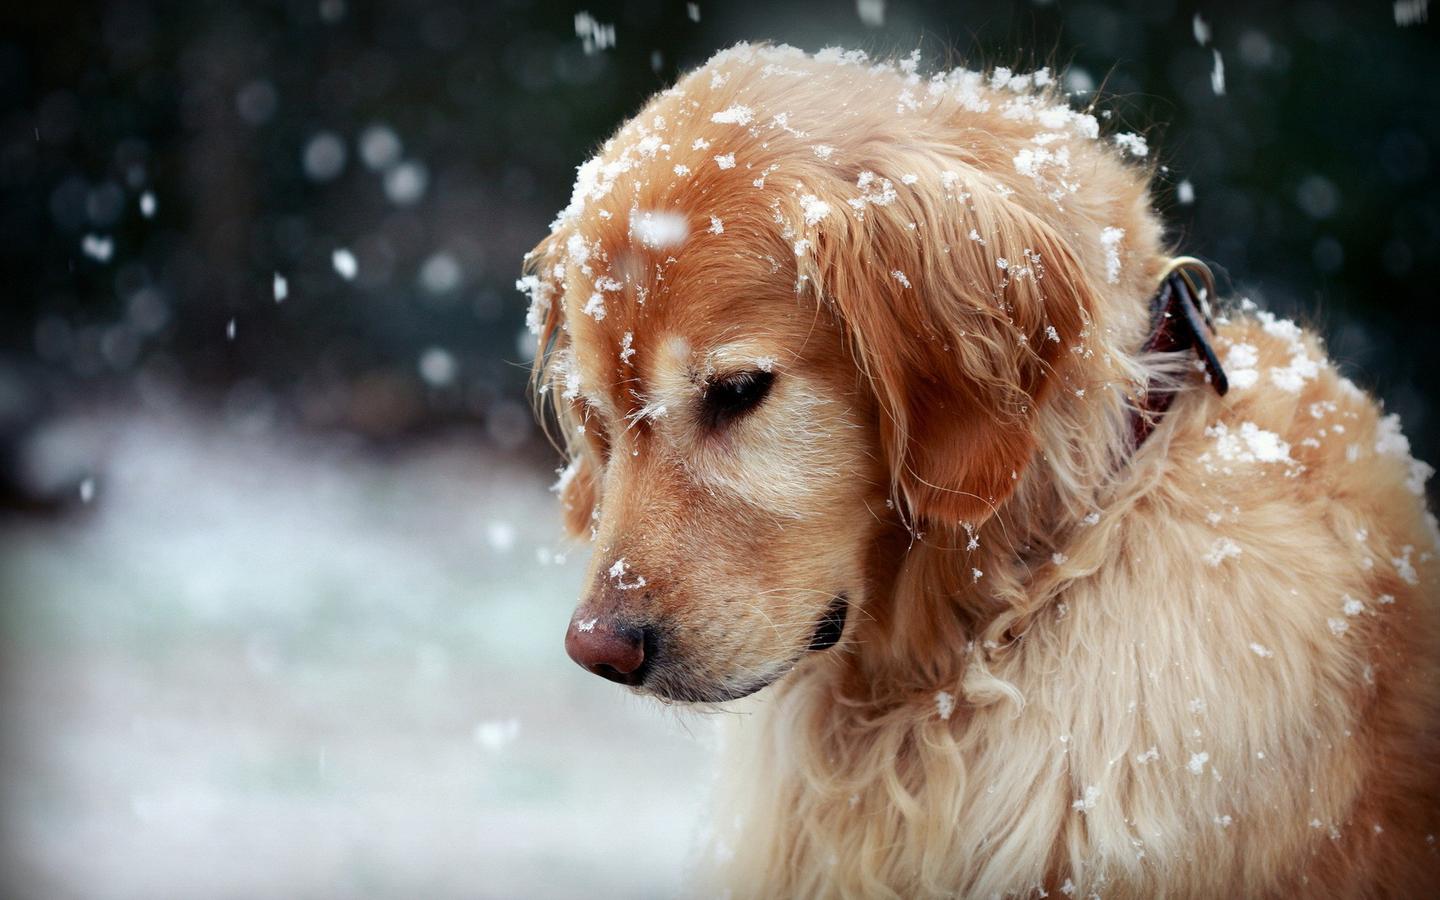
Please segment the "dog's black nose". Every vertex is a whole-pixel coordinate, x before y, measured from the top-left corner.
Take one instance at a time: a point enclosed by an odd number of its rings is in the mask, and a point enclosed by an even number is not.
[[[643,680],[646,668],[647,629],[603,616],[588,617],[577,614],[571,621],[565,640],[566,652],[577,663],[592,673],[612,681],[632,686],[639,685]]]

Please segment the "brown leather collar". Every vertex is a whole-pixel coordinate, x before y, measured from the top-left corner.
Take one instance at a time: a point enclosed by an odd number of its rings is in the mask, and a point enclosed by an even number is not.
[[[1222,396],[1228,392],[1228,380],[1211,343],[1212,324],[1206,310],[1206,300],[1215,294],[1213,277],[1206,263],[1191,257],[1176,257],[1169,261],[1158,290],[1151,301],[1151,322],[1149,335],[1142,347],[1144,353],[1176,352],[1190,350],[1197,355],[1212,387]],[[1171,404],[1175,392],[1170,390],[1151,390],[1139,398],[1132,416],[1133,447],[1138,448],[1153,431]]]

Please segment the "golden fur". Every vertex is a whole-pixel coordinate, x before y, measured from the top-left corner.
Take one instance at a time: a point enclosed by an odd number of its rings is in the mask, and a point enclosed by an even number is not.
[[[540,391],[554,398],[571,462],[558,485],[570,529],[595,541],[589,586],[575,616],[645,620],[663,633],[663,654],[640,690],[674,700],[719,701],[776,681],[736,717],[699,884],[740,897],[1102,896],[1106,897],[1427,896],[1440,884],[1440,667],[1435,526],[1422,501],[1428,467],[1411,459],[1397,422],[1333,369],[1313,336],[1250,307],[1221,310],[1216,345],[1235,385],[1223,399],[1206,387],[1191,358],[1140,355],[1151,297],[1168,256],[1133,137],[1104,137],[1090,114],[1069,109],[1044,74],[917,73],[915,59],[876,66],[859,55],[738,45],[652,99],[581,171],[572,202],[528,261]],[[708,390],[735,372],[775,374],[764,403],[721,430],[703,425]],[[1130,447],[1130,410],[1139,391],[1175,389],[1175,403],[1138,451]],[[851,607],[841,644],[820,654],[804,652],[817,621],[842,593]]]

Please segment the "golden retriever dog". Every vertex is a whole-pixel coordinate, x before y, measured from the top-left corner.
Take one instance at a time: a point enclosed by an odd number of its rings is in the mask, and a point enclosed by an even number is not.
[[[1397,419],[1335,370],[1314,334],[1241,301],[1217,305],[1209,341],[1230,385],[1193,350],[1156,345],[1151,299],[1174,268],[1149,189],[1153,160],[1142,136],[1107,132],[1094,112],[1071,108],[1047,72],[920,72],[918,54],[880,65],[855,52],[736,45],[657,95],[579,170],[571,202],[526,261],[540,393],[555,405],[570,461],[557,485],[569,530],[594,543],[586,585],[565,640],[570,656],[591,671],[662,700],[712,705],[760,692],[735,718],[696,890],[735,897],[1423,897],[1440,890],[1440,630],[1437,626],[1437,530],[1422,498],[1430,467],[1412,459]]]

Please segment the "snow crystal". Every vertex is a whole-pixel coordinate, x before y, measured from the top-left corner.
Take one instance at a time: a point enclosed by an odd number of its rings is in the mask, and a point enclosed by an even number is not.
[[[1148,144],[1144,136],[1127,132],[1115,134],[1113,139],[1117,146],[1126,151],[1132,156],[1139,158],[1148,156],[1149,152]]]
[[[816,156],[823,160],[828,160],[836,149],[832,146],[821,144],[813,147],[813,151]]]
[[[949,720],[955,708],[955,699],[954,695],[946,691],[942,690],[935,693],[935,703],[939,717],[943,720]]]
[[[768,373],[773,371],[774,366],[776,362],[776,358],[769,356],[760,356],[755,358],[754,362],[756,366],[760,371]]]
[[[811,194],[800,196],[800,201],[804,218],[806,224],[812,226],[817,224],[831,212],[831,206],[826,202]]]
[[[1008,270],[1009,266],[1009,262],[1007,258],[1004,257],[1000,257],[995,260],[997,268],[1001,270]]]
[[[421,355],[417,365],[417,369],[421,377],[429,386],[438,388],[450,385],[458,373],[458,363],[452,354],[443,348],[429,347]]]
[[[335,249],[332,253],[331,261],[335,272],[347,281],[353,280],[358,272],[358,264],[356,258],[350,250],[344,247]]]
[[[630,359],[636,354],[633,345],[634,336],[632,332],[628,331],[623,334],[619,356],[620,362],[628,364]]]
[[[92,477],[86,477],[80,483],[78,487],[79,496],[82,503],[88,504],[93,501],[95,494],[95,479]]]
[[[1345,634],[1348,630],[1349,626],[1348,622],[1343,619],[1333,618],[1327,618],[1327,624],[1332,633],[1338,636]]]
[[[1252,642],[1249,646],[1252,652],[1262,658],[1272,658],[1274,655],[1274,651],[1257,642]]]
[[[1251,387],[1258,381],[1259,375],[1258,369],[1259,355],[1256,346],[1246,343],[1236,343],[1230,349],[1223,364],[1231,387],[1235,389],[1245,389]]]
[[[1319,363],[1308,355],[1302,345],[1297,344],[1292,350],[1293,355],[1287,367],[1272,367],[1269,372],[1272,383],[1280,389],[1289,393],[1298,393],[1303,387],[1305,382],[1316,377],[1319,372]]]
[[[529,299],[526,321],[528,331],[532,334],[540,334],[551,307],[551,287],[534,275],[529,275],[516,280],[516,289],[526,293]],[[283,283],[283,279],[277,275],[277,284]],[[277,303],[280,298],[277,291]]]
[[[1095,785],[1087,785],[1084,789],[1082,797],[1072,802],[1072,809],[1079,811],[1083,814],[1088,812],[1094,809],[1101,794],[1099,787]]]
[[[1383,594],[1378,597],[1376,602],[1380,605],[1392,605],[1395,601],[1395,596],[1388,594]]]
[[[1214,823],[1219,825],[1223,828],[1229,828],[1233,823],[1233,818],[1229,815],[1218,815],[1213,818]]]
[[[1105,252],[1107,282],[1113,284],[1118,282],[1121,265],[1119,249],[1119,244],[1125,234],[1125,229],[1111,226],[1103,229],[1100,239],[1101,245]]]
[[[1342,597],[1342,608],[1345,615],[1351,617],[1357,616],[1363,612],[1365,608],[1363,603],[1359,600],[1351,597],[1347,594]]]
[[[333,180],[343,171],[347,158],[347,151],[345,143],[338,135],[330,131],[322,131],[314,135],[307,141],[302,154],[302,163],[305,175],[313,181],[322,182]]]
[[[1192,754],[1187,764],[1187,768],[1192,774],[1197,775],[1203,774],[1206,765],[1210,759],[1210,755],[1204,751]]]
[[[691,149],[693,150],[702,151],[708,149],[711,145],[709,141],[702,137],[696,139],[692,142]]]
[[[429,169],[420,161],[408,160],[394,166],[386,171],[383,178],[383,187],[388,199],[399,206],[408,206],[417,202],[424,196],[429,184]]]
[[[1196,42],[1202,46],[1206,45],[1209,41],[1211,36],[1211,29],[1208,23],[1207,23],[1198,12],[1194,16],[1192,22],[1192,29]]]
[[[711,116],[711,122],[719,124],[732,124],[744,126],[750,123],[755,115],[753,109],[747,106],[736,104]]]
[[[1395,567],[1400,578],[1411,586],[1419,584],[1418,575],[1411,561],[1411,557],[1415,547],[1411,545],[1404,545],[1402,549],[1402,555],[1397,558],[1391,558],[1391,562]]]
[[[515,719],[482,722],[476,725],[473,734],[474,741],[483,748],[490,751],[498,751],[519,737],[520,723]]]
[[[1222,421],[1205,429],[1206,436],[1215,438],[1214,449],[1201,455],[1200,460],[1211,472],[1216,471],[1215,460],[1237,463],[1253,463],[1294,462],[1289,454],[1290,448],[1277,434],[1261,429],[1252,422],[1242,423],[1238,431],[1233,431]],[[1229,467],[1221,466],[1221,470],[1229,472]]]
[[[880,27],[884,25],[885,9],[885,0],[856,0],[857,13],[862,23],[869,27]]]
[[[1082,526],[1093,526],[1099,523],[1101,517],[1098,512],[1092,512],[1084,517],[1081,521]]]
[[[157,210],[157,203],[155,195],[152,191],[146,191],[139,197],[139,208],[143,217],[147,219],[153,218]]]
[[[1225,78],[1223,61],[1219,49],[1213,50],[1213,57],[1214,63],[1211,75],[1211,83],[1213,92],[1218,96],[1223,96],[1225,93]]]
[[[591,294],[582,310],[585,314],[590,316],[597,321],[601,321],[606,317],[607,311],[604,302],[604,297],[598,290]]]
[[[733,152],[728,154],[718,155],[713,157],[718,167],[723,170],[727,170],[735,167],[735,156]]]
[[[615,581],[618,590],[632,590],[644,587],[647,583],[645,577],[636,574],[634,582],[626,583],[624,579],[625,573],[631,568],[623,557],[616,560],[614,564],[608,569],[607,573],[611,579]]]
[[[576,12],[574,19],[575,35],[581,38],[583,50],[587,56],[602,50],[615,46],[616,40],[615,24],[603,24],[597,21],[588,11]]]
[[[688,222],[683,214],[666,211],[646,211],[632,210],[629,221],[631,238],[637,238],[644,246],[658,249],[678,246],[684,242],[689,232]]]
[[[972,568],[971,575],[972,573],[972,583],[977,582],[984,575],[983,571],[977,568]]]
[[[501,552],[507,552],[514,547],[516,535],[515,527],[506,521],[495,521],[488,525],[486,531],[487,540],[492,549]]]
[[[689,167],[683,164],[677,164],[673,166],[673,171],[676,176],[681,177],[687,176],[691,173]]]
[[[556,494],[563,494],[578,473],[581,463],[578,458],[570,461],[563,469],[557,470],[557,479],[549,489]]]
[[[1397,26],[1404,27],[1417,24],[1422,24],[1428,21],[1428,0],[1395,0],[1393,8],[1394,19]]]
[[[109,262],[114,248],[113,239],[107,236],[88,234],[82,238],[82,252],[87,256],[101,263]]]
[[[724,228],[722,220],[718,216],[710,215],[710,227],[707,232],[714,234],[720,234],[724,233]]]
[[[577,622],[577,631],[584,633],[592,633],[598,621],[598,617]]]
[[[1053,325],[1047,325],[1045,331],[1047,339],[1058,344],[1060,342],[1060,338],[1058,332]]]
[[[865,203],[881,206],[886,206],[898,200],[898,194],[890,180],[879,176],[874,172],[866,170],[860,173],[856,183],[861,192],[859,197],[848,201],[849,205],[858,210],[862,210]],[[879,187],[875,189],[877,182]]]
[[[283,302],[288,296],[288,280],[281,274],[277,272],[273,276],[273,282],[272,287],[274,300],[277,304]]]
[[[373,171],[384,171],[398,162],[403,152],[403,145],[400,139],[392,129],[382,124],[375,124],[367,127],[361,134],[358,141],[360,155],[363,163]]]
[[[912,173],[906,173],[901,175],[901,183],[907,185],[912,185],[917,183],[919,179],[919,175]]]
[[[910,281],[903,271],[896,269],[891,272],[892,277],[904,287],[909,288],[912,286]]]
[[[1158,747],[1153,746],[1144,752],[1135,756],[1135,762],[1139,765],[1144,765],[1159,759]]]
[[[1425,484],[1435,471],[1429,464],[1411,457],[1411,445],[1401,429],[1401,422],[1398,415],[1393,413],[1382,418],[1378,425],[1374,448],[1377,453],[1405,460],[1409,468],[1405,485],[1409,491],[1417,496],[1423,495]]]
[[[697,23],[701,21],[701,14],[699,4],[695,2],[688,2],[686,5],[688,18],[693,22]]]
[[[1178,183],[1176,190],[1176,196],[1179,203],[1183,205],[1189,205],[1193,203],[1195,199],[1195,193],[1193,185],[1190,180],[1186,179]]]
[[[1051,559],[1053,565],[1062,566],[1068,561],[1068,557],[1063,553],[1057,552],[1052,554]]]
[[[237,330],[237,323],[235,318],[232,318],[227,321],[225,332],[227,340],[233,341],[235,339]]]

